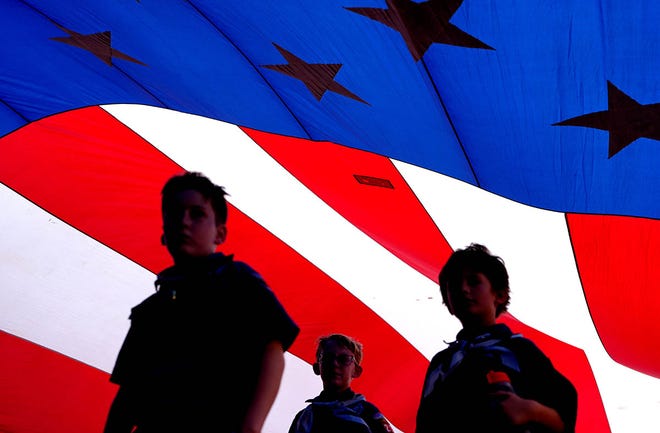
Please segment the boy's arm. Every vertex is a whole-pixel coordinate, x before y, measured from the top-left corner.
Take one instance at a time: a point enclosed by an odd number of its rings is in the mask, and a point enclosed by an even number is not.
[[[510,421],[512,425],[539,424],[544,426],[552,432],[561,433],[565,431],[565,425],[558,412],[554,409],[544,405],[534,400],[522,398],[514,393],[506,391],[500,391],[493,394],[503,399],[500,402],[501,409]]]
[[[130,393],[125,387],[120,386],[110,408],[106,421],[103,433],[130,433],[134,426],[134,422],[132,414],[132,407]]]
[[[534,345],[536,357],[529,358],[536,371],[529,378],[531,382],[530,388],[535,391],[529,395],[529,410],[526,412],[532,421],[543,425],[552,431],[564,433],[575,433],[578,399],[577,391],[573,384],[553,366],[549,358]],[[531,370],[531,366],[527,364],[527,371]]]
[[[247,410],[240,433],[260,433],[266,418],[271,409],[279,390],[284,369],[284,352],[281,342],[277,341],[272,341],[265,346],[261,364],[261,368],[254,395],[251,403]]]

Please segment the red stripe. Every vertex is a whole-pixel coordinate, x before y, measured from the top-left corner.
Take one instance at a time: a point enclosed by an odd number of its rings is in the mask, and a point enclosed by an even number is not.
[[[305,140],[242,128],[249,136],[299,180],[330,206],[353,224],[403,261],[432,280],[436,281],[441,265],[451,255],[452,249],[406,182],[388,158],[375,154],[327,142]],[[373,179],[389,182],[393,187],[376,186],[358,182],[354,175],[368,176]]]
[[[1,386],[0,399],[0,429],[4,432],[37,433],[74,433],[101,432],[110,403],[116,391],[116,386],[111,384],[106,373],[1,331],[0,332],[0,382]]]
[[[2,182],[39,206],[88,235],[152,270],[161,268],[170,262],[167,252],[159,243],[162,226],[159,213],[160,188],[168,177],[182,169],[99,107],[90,107],[53,116],[28,125],[2,139],[3,156],[0,160]]]
[[[590,312],[600,337],[609,355],[618,362],[643,373],[660,378],[660,322],[657,316],[660,309],[660,294],[658,282],[660,278],[660,221],[656,220],[632,217],[570,214],[567,218],[576,259]]]

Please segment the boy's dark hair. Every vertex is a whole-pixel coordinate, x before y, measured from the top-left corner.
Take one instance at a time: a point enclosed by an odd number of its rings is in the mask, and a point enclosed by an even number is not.
[[[503,259],[490,253],[487,247],[476,243],[472,243],[466,248],[456,250],[449,258],[440,272],[438,280],[443,301],[443,304],[448,305],[447,294],[450,287],[458,285],[462,283],[463,275],[463,271],[479,272],[488,278],[495,293],[506,295],[506,301],[497,307],[496,314],[498,316],[507,310],[510,302],[510,298],[509,277]]]
[[[175,175],[168,180],[163,187],[161,192],[162,200],[162,212],[169,206],[170,199],[176,194],[186,190],[193,190],[199,192],[205,199],[210,201],[215,214],[216,224],[225,224],[227,220],[227,205],[225,196],[228,195],[222,186],[215,185],[212,181],[200,172],[195,172],[187,171],[181,174]]]
[[[360,342],[344,334],[330,334],[319,338],[317,342],[316,359],[319,360],[322,356],[324,349],[329,341],[333,341],[341,346],[350,350],[353,354],[356,365],[360,365],[363,357],[363,347]]]

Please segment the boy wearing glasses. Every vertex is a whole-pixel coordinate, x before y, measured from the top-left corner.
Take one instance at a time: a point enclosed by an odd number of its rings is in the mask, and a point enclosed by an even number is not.
[[[289,429],[289,433],[393,433],[392,427],[383,415],[375,405],[367,401],[363,395],[355,393],[350,387],[352,380],[362,375],[362,344],[351,337],[341,334],[332,334],[319,338],[316,353],[316,361],[313,365],[313,370],[316,375],[320,375],[323,385],[323,390],[317,397],[307,400],[309,405],[297,413]]]
[[[168,179],[163,188],[161,206],[163,233],[161,240],[173,259],[173,265],[159,273],[155,282],[157,291],[131,310],[130,328],[118,355],[110,380],[119,386],[107,418],[104,433],[165,433],[198,432],[259,433],[279,391],[284,368],[284,355],[299,333],[299,329],[260,275],[248,265],[215,250],[227,237],[227,206],[224,189],[197,172],[186,172]]]

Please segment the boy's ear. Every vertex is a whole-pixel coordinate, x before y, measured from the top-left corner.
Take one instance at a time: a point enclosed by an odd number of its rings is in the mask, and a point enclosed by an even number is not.
[[[356,364],[354,369],[352,377],[355,378],[356,378],[360,377],[363,371],[363,368],[359,365]]]
[[[214,241],[216,245],[219,245],[225,242],[227,235],[227,228],[226,224],[222,223],[224,224],[218,224],[216,228],[217,232],[216,231],[216,236]]]
[[[498,291],[500,292],[496,292],[495,300],[497,306],[505,304],[508,298],[508,294],[507,293],[503,291]]]
[[[316,362],[312,365],[315,375],[320,375],[320,367],[318,362]]]

